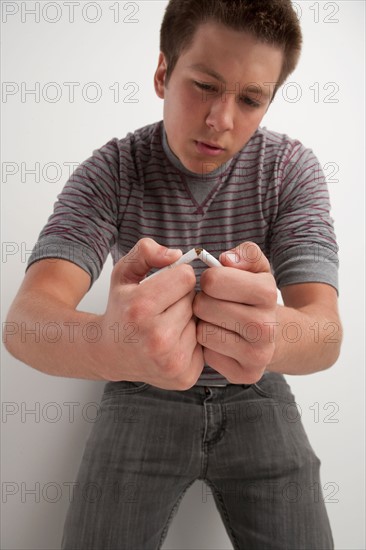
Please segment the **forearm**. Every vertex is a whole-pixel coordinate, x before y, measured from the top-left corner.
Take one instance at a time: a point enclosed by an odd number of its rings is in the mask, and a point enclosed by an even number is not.
[[[38,292],[29,292],[15,300],[8,314],[7,319],[3,326],[3,341],[8,351],[19,360],[38,370],[51,375],[83,379],[98,380],[103,378],[97,373],[98,349],[98,343],[101,337],[100,330],[100,316],[94,314],[77,311],[54,297]]]
[[[271,362],[266,370],[286,374],[308,374],[327,369],[335,363],[339,355],[342,337],[342,327],[338,316],[320,306],[308,306],[298,309],[277,305],[277,322],[271,335],[275,340],[275,351]]]

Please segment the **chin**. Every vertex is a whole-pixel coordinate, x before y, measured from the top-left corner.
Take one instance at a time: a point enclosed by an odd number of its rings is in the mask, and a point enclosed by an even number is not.
[[[191,162],[182,162],[186,169],[196,174],[202,174],[202,166],[199,165],[199,163],[195,163],[190,161]]]

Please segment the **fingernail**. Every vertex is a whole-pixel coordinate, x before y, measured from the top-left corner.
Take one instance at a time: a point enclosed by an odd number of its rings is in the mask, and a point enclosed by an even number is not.
[[[224,256],[226,256],[226,260],[227,259],[232,263],[239,263],[240,259],[238,255],[235,253],[228,253]]]
[[[179,253],[180,251],[181,256],[183,254],[181,250],[179,249],[169,249],[169,247],[166,251],[166,255],[169,256],[176,256],[178,251]]]

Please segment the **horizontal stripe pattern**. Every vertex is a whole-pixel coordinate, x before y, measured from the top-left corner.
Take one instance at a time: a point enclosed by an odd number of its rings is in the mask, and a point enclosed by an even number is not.
[[[310,281],[327,283],[338,289],[338,249],[330,211],[329,194],[322,169],[312,150],[286,135],[259,128],[245,146],[226,164],[208,175],[198,175],[189,172],[172,153],[167,144],[163,121],[139,129],[122,139],[113,138],[77,168],[66,183],[54,206],[54,210],[41,232],[27,265],[41,259],[55,257],[71,260],[90,274],[92,285],[98,277],[110,252],[115,263],[134,246],[140,238],[149,237],[168,247],[180,248],[184,251],[196,246],[202,246],[218,258],[219,254],[246,241],[256,242],[269,259],[278,287]],[[207,365],[197,383],[210,385],[228,383],[225,378]],[[201,273],[207,267],[196,261],[193,265],[197,278],[197,291]]]

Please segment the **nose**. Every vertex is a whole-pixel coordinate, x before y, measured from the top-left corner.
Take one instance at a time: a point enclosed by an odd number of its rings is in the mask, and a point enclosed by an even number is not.
[[[231,130],[233,130],[234,124],[235,97],[231,96],[231,94],[227,94],[223,93],[220,97],[215,98],[215,99],[211,104],[209,113],[206,119],[206,124],[212,129],[219,133]]]

